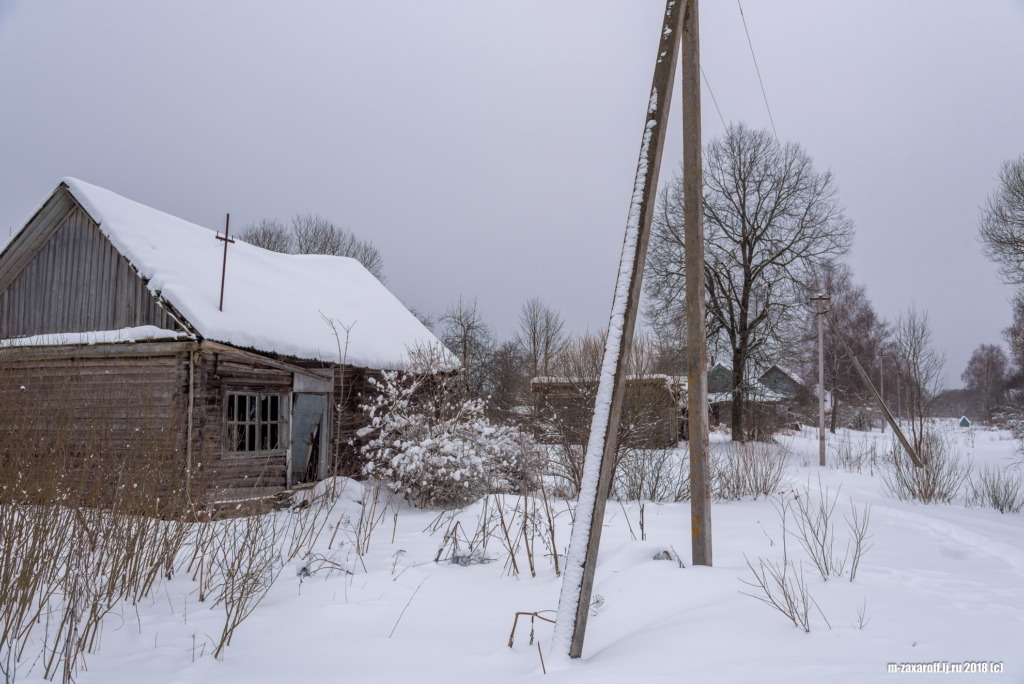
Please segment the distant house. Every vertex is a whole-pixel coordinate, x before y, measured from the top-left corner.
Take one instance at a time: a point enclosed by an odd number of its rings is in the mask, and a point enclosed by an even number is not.
[[[761,426],[770,429],[793,421],[795,408],[808,400],[809,392],[797,375],[773,363],[747,387],[746,393],[752,426]],[[732,370],[719,362],[708,371],[708,393],[714,420],[728,424],[731,419],[733,382]]]
[[[674,448],[685,435],[684,417],[687,385],[685,378],[657,374],[627,378],[622,418],[620,422],[620,437],[624,446],[636,448]],[[547,443],[565,442],[572,444],[584,444],[588,440],[598,382],[593,380],[553,377],[537,377],[532,380],[531,389],[539,407],[544,413],[544,424],[553,428],[550,434],[541,434],[538,438]]]
[[[340,257],[278,254],[238,241],[228,246],[223,311],[219,310],[224,245],[215,232],[132,201],[104,189],[68,177],[0,253],[0,437],[17,433],[25,443],[52,443],[58,415],[65,434],[102,434],[111,450],[137,451],[141,435],[162,435],[181,462],[179,473],[210,501],[266,494],[359,467],[352,443],[363,420],[358,397],[375,372],[406,367],[410,349],[440,342],[358,261]]]
[[[772,364],[759,378],[759,384],[781,401],[802,399],[808,391],[797,375],[777,365]]]

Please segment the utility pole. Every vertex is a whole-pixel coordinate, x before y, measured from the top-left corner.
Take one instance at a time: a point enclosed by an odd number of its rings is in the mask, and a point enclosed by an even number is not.
[[[823,318],[827,310],[827,305],[830,300],[830,296],[820,296],[810,298],[816,305],[818,332],[818,384],[819,406],[819,465],[823,467],[826,463],[825,403],[824,372],[824,349]]]
[[[925,467],[923,463],[897,423],[880,395],[874,388],[866,371],[865,371],[846,341],[843,334],[826,310],[822,317],[826,319],[833,334],[833,340],[841,346],[863,383],[880,408],[884,419],[889,422],[892,431],[906,451],[915,467]]]
[[[686,277],[688,410],[691,508],[692,564],[712,566],[711,490],[708,463],[709,438],[708,433],[707,360],[706,340],[703,199],[698,0],[687,0],[683,19],[682,52],[683,158],[684,224],[684,242]]]
[[[617,435],[626,385],[628,360],[638,311],[647,246],[654,212],[658,180],[680,42],[682,12],[680,0],[667,0],[642,140],[615,289],[587,451],[585,455],[582,480],[563,578],[552,642],[553,651],[574,658],[581,657],[607,500],[617,449]]]
[[[880,365],[879,369],[880,373],[880,385],[879,394],[884,402],[884,360],[885,352],[880,350],[879,355],[879,361]],[[886,423],[883,415],[881,422],[881,431],[884,435]]]

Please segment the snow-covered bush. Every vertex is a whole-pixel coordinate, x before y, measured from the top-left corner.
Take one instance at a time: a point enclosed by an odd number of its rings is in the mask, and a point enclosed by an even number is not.
[[[454,381],[450,374],[386,371],[377,379],[370,379],[378,394],[363,405],[370,424],[359,433],[365,442],[360,451],[367,459],[364,475],[382,480],[418,507],[448,509],[462,507],[492,491],[523,488],[538,469],[533,466],[540,452],[529,436],[512,427],[492,423],[484,415],[484,401],[464,398],[450,386]]]

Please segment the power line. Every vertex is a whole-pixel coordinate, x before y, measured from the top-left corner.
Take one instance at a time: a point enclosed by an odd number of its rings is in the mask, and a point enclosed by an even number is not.
[[[741,0],[737,0],[741,17],[755,68],[773,132],[778,143],[778,137],[765,89],[759,68],[742,7]]]
[[[728,126],[720,109],[715,96],[702,66],[701,69],[701,75],[707,88],[724,128],[728,130]]]

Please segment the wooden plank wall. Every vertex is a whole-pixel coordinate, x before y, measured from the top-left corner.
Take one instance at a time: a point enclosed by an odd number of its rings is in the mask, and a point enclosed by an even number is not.
[[[101,501],[113,492],[100,492],[116,485],[145,491],[168,502],[176,495],[184,496],[186,454],[184,434],[186,421],[184,392],[187,387],[187,353],[170,353],[154,356],[46,355],[34,349],[8,350],[0,354],[0,457],[20,460],[20,464],[39,464],[34,478],[49,479],[51,486],[59,476],[74,478],[66,485],[92,502]]]
[[[670,448],[676,446],[680,438],[684,414],[679,399],[667,385],[659,383],[630,382],[626,385],[622,417],[619,430],[619,442],[622,447],[651,449]],[[558,428],[555,434],[538,433],[537,438],[543,443],[558,443],[565,441],[571,444],[585,444],[589,437],[595,396],[597,389],[595,382],[582,381],[578,383],[564,382],[545,383],[536,381],[532,386],[532,391],[538,402],[539,407]]]
[[[226,353],[202,352],[199,356],[195,368],[196,393],[193,434],[194,459],[198,466],[209,497],[221,499],[245,495],[246,491],[270,492],[284,490],[287,482],[287,435],[284,439],[284,448],[261,454],[232,454],[226,450],[225,395],[234,392],[250,392],[291,395],[294,375],[288,371],[262,366],[249,358],[232,356]]]
[[[368,397],[376,395],[377,390],[368,383],[371,377],[380,379],[380,372],[366,369],[344,366],[335,369],[335,385],[332,410],[334,415],[334,423],[332,433],[331,454],[332,456],[327,473],[360,478],[365,460],[358,452],[364,440],[356,433],[368,423],[366,416],[361,407]]]
[[[39,334],[112,330],[151,324],[166,329],[180,329],[172,317],[161,308],[142,280],[124,257],[115,249],[84,210],[75,205],[48,240],[44,242],[0,295],[0,339]]]

